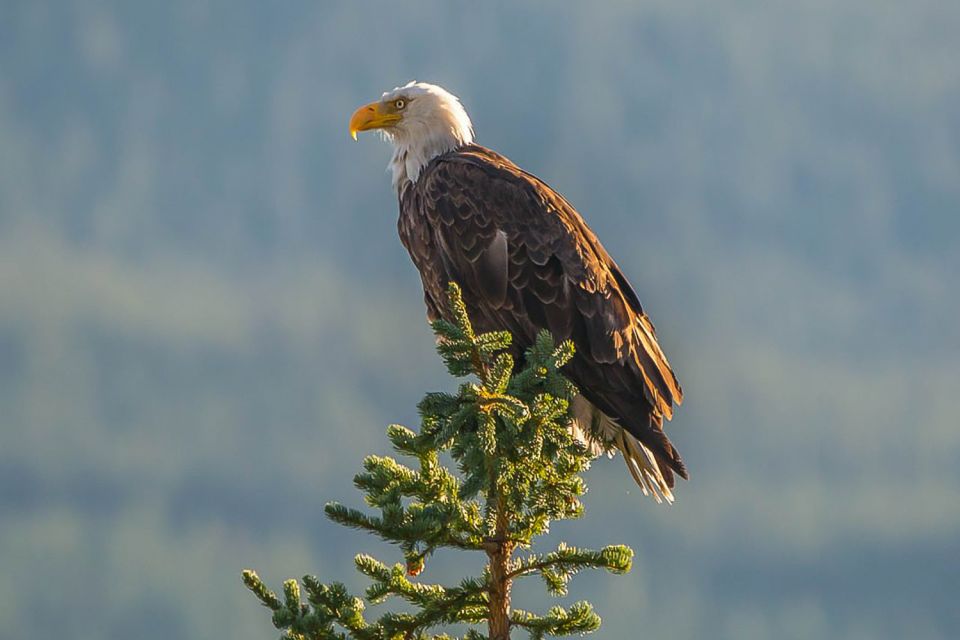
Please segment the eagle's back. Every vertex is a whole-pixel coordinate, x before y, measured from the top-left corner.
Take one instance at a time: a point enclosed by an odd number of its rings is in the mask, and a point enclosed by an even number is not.
[[[672,487],[671,469],[687,477],[682,460],[662,430],[663,417],[671,418],[674,404],[682,402],[682,390],[656,339],[655,331],[629,282],[578,213],[559,193],[503,156],[478,145],[469,145],[434,158],[422,171],[416,183],[405,185],[400,194],[399,234],[421,275],[429,318],[446,317],[445,291],[450,280],[460,284],[471,317],[479,331],[508,330],[514,335],[516,355],[521,356],[540,330],[547,327],[557,340],[572,339],[577,352],[565,373],[577,384],[584,397],[652,450],[657,459],[667,464],[663,474]]]

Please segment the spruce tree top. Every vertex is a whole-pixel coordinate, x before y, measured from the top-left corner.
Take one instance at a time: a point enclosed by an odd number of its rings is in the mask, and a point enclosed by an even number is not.
[[[522,577],[539,575],[552,595],[566,595],[569,579],[583,568],[602,568],[617,574],[629,571],[634,553],[624,545],[608,546],[598,551],[573,548],[561,543],[551,553],[533,553],[534,538],[547,533],[552,520],[582,517],[585,486],[580,474],[588,468],[593,456],[570,435],[568,409],[575,390],[558,370],[574,355],[571,342],[556,346],[548,332],[541,333],[518,372],[509,353],[510,333],[474,334],[458,288],[451,283],[449,293],[453,322],[438,320],[431,325],[438,338],[438,350],[452,376],[475,378],[460,385],[456,394],[428,393],[420,403],[421,425],[419,433],[395,424],[387,432],[396,452],[417,462],[415,469],[390,457],[368,456],[354,482],[378,515],[332,503],[325,506],[328,517],[341,524],[370,532],[400,547],[405,562],[391,567],[367,555],[355,556],[356,568],[371,580],[364,599],[350,595],[342,583],[325,584],[309,574],[301,579],[307,602],[302,602],[301,585],[295,580],[285,581],[282,599],[269,590],[252,570],[243,571],[243,582],[273,613],[273,624],[290,640],[358,639],[363,640],[451,638],[432,631],[467,624],[464,640],[507,640],[512,629],[524,629],[534,639],[592,632],[601,624],[590,603],[581,601],[567,609],[557,606],[542,615],[510,607],[513,582]],[[464,578],[456,587],[419,582],[431,554],[440,548],[484,552],[489,562],[481,576]],[[375,604],[399,597],[412,612],[385,612],[372,622],[364,616],[366,603]],[[449,452],[456,465],[456,473],[440,463],[440,452]],[[486,635],[474,627],[486,624]]]

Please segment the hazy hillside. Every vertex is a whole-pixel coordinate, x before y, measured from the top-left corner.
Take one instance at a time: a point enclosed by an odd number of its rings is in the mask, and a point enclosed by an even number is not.
[[[327,524],[320,510],[327,499],[358,500],[349,481],[366,452],[387,450],[383,430],[390,421],[413,425],[420,393],[447,383],[433,354],[416,273],[396,237],[396,204],[384,169],[389,151],[374,135],[350,141],[346,123],[353,108],[412,78],[438,82],[462,97],[483,144],[496,148],[561,190],[580,209],[631,278],[656,324],[689,398],[669,428],[693,473],[673,509],[656,508],[636,494],[619,460],[599,462],[591,472],[587,519],[556,532],[572,542],[628,542],[640,556],[628,578],[584,577],[571,596],[589,592],[606,623],[599,637],[738,638],[954,638],[960,630],[960,295],[960,4],[949,2],[610,2],[578,8],[571,3],[329,2],[49,2],[8,0],[0,6],[0,559],[0,635],[83,638],[265,638],[277,635],[237,577],[251,564],[272,582],[308,571],[352,581],[351,554],[378,547]],[[440,557],[434,575],[455,575],[458,568]]]

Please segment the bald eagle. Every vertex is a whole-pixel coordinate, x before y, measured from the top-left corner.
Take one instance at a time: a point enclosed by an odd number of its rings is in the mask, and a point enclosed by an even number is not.
[[[646,496],[673,502],[674,473],[689,478],[680,456],[662,429],[682,400],[682,390],[656,338],[655,330],[630,283],[573,206],[556,191],[500,154],[474,143],[473,125],[458,98],[439,86],[413,81],[354,111],[349,130],[355,140],[359,131],[378,129],[394,147],[389,167],[399,202],[399,235],[421,275],[428,318],[448,317],[445,300],[448,282],[457,282],[477,331],[507,330],[513,334],[518,358],[544,327],[558,340],[572,339],[577,353],[564,372],[577,385],[580,394],[574,401],[572,430],[596,452],[621,450],[631,475]]]

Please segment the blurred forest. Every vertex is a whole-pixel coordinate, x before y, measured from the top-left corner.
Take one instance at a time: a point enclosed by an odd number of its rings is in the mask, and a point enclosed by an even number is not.
[[[346,123],[353,108],[412,78],[439,83],[463,98],[482,144],[498,149],[560,190],[578,207],[632,280],[656,325],[689,398],[668,428],[693,474],[670,509],[640,497],[619,460],[599,460],[590,471],[587,519],[554,528],[570,543],[623,542],[639,553],[633,573],[623,578],[585,576],[571,586],[571,600],[588,596],[604,619],[603,638],[957,638],[960,634],[960,340],[960,3],[944,1],[678,2],[520,3],[174,0],[160,3],[5,0],[0,5],[0,629],[3,637],[269,639],[277,634],[238,580],[241,568],[255,565],[270,584],[307,572],[365,587],[352,570],[352,554],[386,550],[325,521],[325,501],[359,502],[350,481],[364,454],[389,450],[383,429],[392,421],[416,426],[415,404],[424,391],[446,383],[424,316],[418,277],[396,236],[396,202],[384,170],[389,150],[373,135],[351,142]],[[430,564],[427,578],[460,574],[442,555]]]

